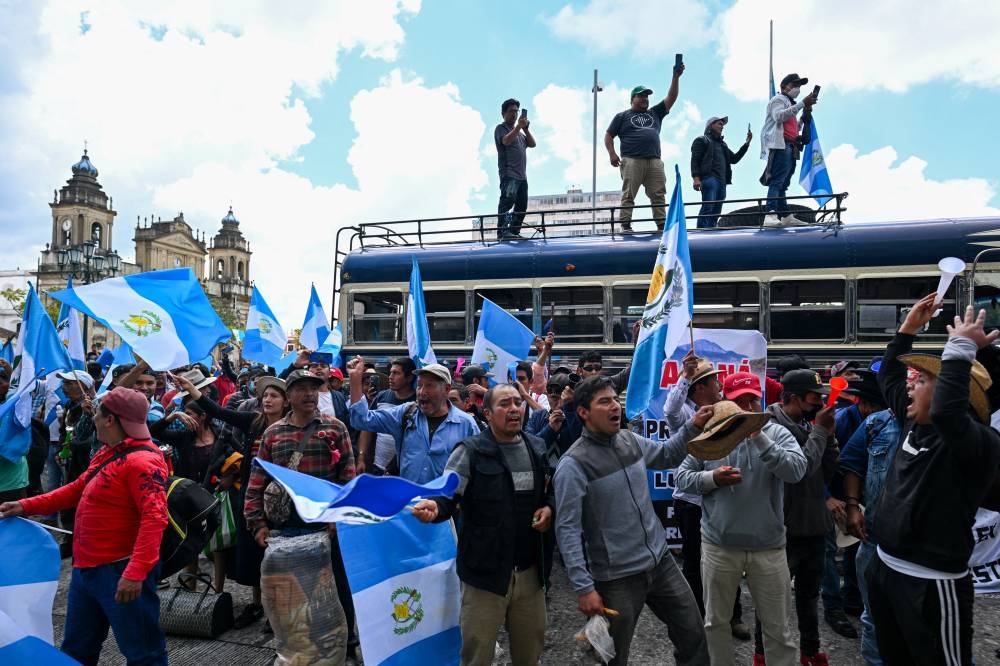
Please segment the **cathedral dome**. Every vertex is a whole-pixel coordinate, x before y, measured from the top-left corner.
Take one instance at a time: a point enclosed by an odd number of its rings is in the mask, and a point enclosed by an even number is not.
[[[228,224],[232,224],[239,225],[239,220],[235,216],[231,206],[227,214],[221,221],[224,225]]]
[[[98,170],[91,162],[87,154],[87,150],[85,149],[84,153],[81,157],[80,161],[75,164],[71,167],[73,174],[77,174],[88,175],[96,178],[98,175]]]

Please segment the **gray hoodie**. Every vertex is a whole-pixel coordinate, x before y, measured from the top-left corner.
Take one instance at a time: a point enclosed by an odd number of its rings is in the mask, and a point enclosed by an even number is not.
[[[583,434],[561,458],[554,476],[556,528],[557,539],[572,587],[579,596],[594,590],[594,580],[608,581],[647,571],[657,565],[667,549],[665,532],[653,509],[649,493],[646,469],[658,470],[676,467],[687,454],[686,444],[701,431],[689,423],[685,425],[665,443],[643,438],[628,431],[620,431],[610,439],[583,428]]]
[[[761,550],[781,548],[786,544],[783,505],[784,484],[798,482],[806,474],[807,460],[794,437],[787,429],[773,422],[768,422],[757,437],[744,439],[724,460],[704,461],[688,455],[675,473],[675,486],[685,492],[703,494],[701,529],[705,540],[719,547],[742,550]],[[716,487],[713,478],[713,470],[724,465],[740,468],[743,482],[729,487]]]

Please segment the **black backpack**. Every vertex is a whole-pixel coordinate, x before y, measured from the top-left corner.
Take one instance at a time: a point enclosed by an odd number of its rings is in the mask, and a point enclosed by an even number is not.
[[[220,504],[218,499],[201,485],[188,478],[169,476],[166,491],[168,523],[164,531],[160,547],[160,578],[169,577],[194,561],[217,529],[220,521]],[[161,455],[160,450],[147,446],[137,446],[124,449],[105,461],[90,474],[85,483],[89,483],[105,466],[138,450],[154,451]]]

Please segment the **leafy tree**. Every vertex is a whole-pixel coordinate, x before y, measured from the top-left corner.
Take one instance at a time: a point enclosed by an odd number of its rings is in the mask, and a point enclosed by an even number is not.
[[[8,287],[0,291],[0,296],[7,301],[19,317],[23,315],[28,290],[21,288],[14,288]]]

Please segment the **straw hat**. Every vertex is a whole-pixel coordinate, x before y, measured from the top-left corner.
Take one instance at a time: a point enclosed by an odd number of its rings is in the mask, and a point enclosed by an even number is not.
[[[729,401],[720,401],[714,405],[714,411],[702,433],[690,441],[687,446],[689,453],[700,460],[717,460],[723,458],[736,448],[743,439],[753,432],[759,431],[773,416],[767,412],[762,413],[744,412],[736,403]]]
[[[700,359],[693,375],[689,383],[692,385],[709,376],[717,375],[722,371],[715,368],[711,362],[703,359]]]
[[[992,379],[984,366],[977,361],[972,361],[969,391],[969,401],[974,411],[982,423],[990,425],[990,409],[987,391],[992,386]],[[940,374],[942,358],[928,354],[912,353],[899,356],[900,361],[910,367],[936,377]]]
[[[206,377],[199,369],[194,368],[179,375],[193,384],[199,390],[216,381],[218,377],[214,376]],[[173,396],[176,398],[182,398],[188,395],[187,391],[180,391]]]

